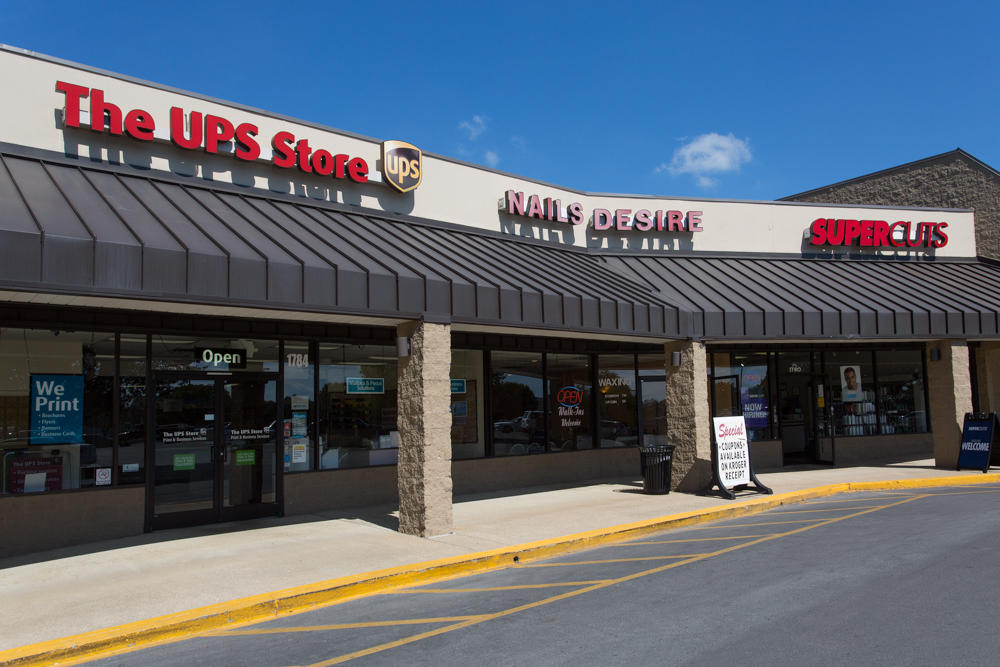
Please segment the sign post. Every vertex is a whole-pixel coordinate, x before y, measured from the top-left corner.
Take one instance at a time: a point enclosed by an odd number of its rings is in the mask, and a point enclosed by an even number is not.
[[[761,483],[756,477],[751,467],[745,417],[739,416],[713,418],[712,460],[713,466],[713,481],[709,491],[718,486],[721,495],[729,499],[735,499],[735,491],[748,489],[753,484],[752,490],[765,494],[773,494],[772,490]]]
[[[980,469],[986,474],[993,459],[994,441],[1000,431],[997,414],[993,412],[980,414],[966,413],[964,419],[962,438],[956,469]]]

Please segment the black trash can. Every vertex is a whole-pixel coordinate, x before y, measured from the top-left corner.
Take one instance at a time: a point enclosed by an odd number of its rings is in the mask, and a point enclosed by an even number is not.
[[[670,489],[672,469],[672,459],[675,446],[671,445],[656,445],[640,447],[640,461],[643,480],[643,491],[647,494],[664,494],[669,493]]]

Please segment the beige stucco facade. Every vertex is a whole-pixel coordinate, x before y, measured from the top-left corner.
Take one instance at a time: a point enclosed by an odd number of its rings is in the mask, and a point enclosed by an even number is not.
[[[367,138],[326,127],[121,76],[0,49],[0,86],[19,93],[1,103],[6,122],[0,125],[0,142],[5,142],[247,187],[401,214],[576,247],[674,252],[802,253],[810,224],[817,217],[947,222],[949,242],[938,249],[880,250],[877,254],[952,257],[975,256],[975,235],[972,213],[965,211],[938,211],[928,221],[926,212],[868,207],[689,199],[656,196],[586,193],[568,187],[548,184],[429,153],[423,156],[423,175],[419,187],[403,195],[381,181],[381,141],[406,137]],[[256,128],[262,156],[254,161],[244,161],[222,152],[211,155],[203,150],[182,150],[170,142],[170,108],[216,115],[236,124],[250,123]],[[105,100],[127,112],[138,109],[148,112],[155,123],[155,139],[148,142],[89,130],[88,99],[81,100],[82,128],[66,128],[63,118],[67,95],[55,89],[58,81],[103,91]],[[297,168],[281,169],[272,166],[271,139],[279,132],[289,132],[297,139],[307,139],[311,147],[363,158],[369,167],[369,184],[308,174]],[[659,211],[700,212],[702,232],[595,231],[592,224],[594,210],[627,211],[631,218],[638,210]],[[509,190],[560,201],[564,208],[571,203],[581,204],[586,224],[556,223],[504,213],[502,200]]]

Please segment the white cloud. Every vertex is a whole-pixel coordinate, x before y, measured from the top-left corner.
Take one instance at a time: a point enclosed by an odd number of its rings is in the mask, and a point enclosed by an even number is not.
[[[485,155],[485,159],[488,165],[492,167],[496,167],[500,161],[500,156],[494,151],[486,151]]]
[[[470,141],[474,141],[482,134],[486,131],[489,118],[478,114],[473,116],[471,120],[466,120],[459,123],[458,128],[465,132]]]
[[[527,146],[527,142],[522,136],[518,135],[512,135],[510,139],[510,143],[518,149],[522,151],[526,150]]]
[[[723,135],[716,133],[708,133],[696,137],[677,149],[669,163],[664,162],[655,168],[655,174],[667,171],[672,174],[689,174],[695,177],[698,186],[704,188],[713,187],[717,182],[708,175],[738,171],[741,165],[750,161],[752,157],[748,139],[738,139],[733,134]]]

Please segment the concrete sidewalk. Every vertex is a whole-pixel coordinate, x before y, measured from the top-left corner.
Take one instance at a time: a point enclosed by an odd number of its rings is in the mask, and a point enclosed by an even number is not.
[[[500,496],[457,498],[454,511],[454,533],[426,539],[397,534],[392,507],[370,508],[362,511],[275,518],[168,531],[0,560],[0,651],[236,599],[382,569],[454,557],[687,512],[728,505],[761,495],[750,493],[734,501],[676,493],[660,496],[643,495],[638,481],[626,480],[570,488],[525,489]],[[805,467],[758,475],[777,494],[839,483],[940,478],[971,475],[933,468],[933,461],[918,461],[881,466],[845,468]]]

